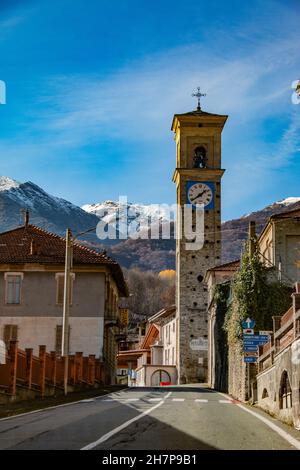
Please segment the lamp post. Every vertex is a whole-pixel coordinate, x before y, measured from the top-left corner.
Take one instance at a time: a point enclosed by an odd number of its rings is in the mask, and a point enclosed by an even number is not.
[[[71,273],[73,266],[73,244],[76,239],[80,236],[95,230],[96,226],[83,232],[78,233],[73,237],[70,229],[68,228],[66,231],[65,261],[64,280],[64,287],[63,310],[62,342],[61,354],[64,359],[64,394],[67,395],[68,391],[68,373],[69,351],[69,319],[71,284]]]

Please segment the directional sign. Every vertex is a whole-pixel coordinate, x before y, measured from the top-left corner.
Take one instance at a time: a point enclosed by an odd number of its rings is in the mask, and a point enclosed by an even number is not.
[[[244,344],[251,345],[261,345],[267,343],[269,340],[269,336],[267,335],[245,335],[244,334],[243,339]]]
[[[247,319],[242,322],[242,325],[243,329],[247,329],[251,328],[250,329],[254,328],[255,324],[254,320],[249,318],[249,316]]]
[[[246,352],[252,352],[250,351],[256,352],[257,350],[257,346],[251,345],[244,345],[243,349],[245,353]]]
[[[252,357],[252,356],[256,357],[258,355],[258,351],[257,350],[255,351],[244,352],[244,356],[247,357]]]
[[[257,361],[257,357],[244,357],[244,362],[247,363],[256,363]]]

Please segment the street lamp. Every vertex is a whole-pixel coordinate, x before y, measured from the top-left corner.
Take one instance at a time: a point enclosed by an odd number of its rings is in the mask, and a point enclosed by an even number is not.
[[[73,238],[71,230],[69,227],[66,231],[65,263],[64,280],[63,314],[62,339],[61,355],[64,359],[64,394],[67,395],[68,391],[68,377],[69,343],[69,311],[70,303],[71,281],[71,271],[73,267],[73,245],[75,240],[80,236],[93,231],[97,228],[94,227],[85,231],[77,233]]]

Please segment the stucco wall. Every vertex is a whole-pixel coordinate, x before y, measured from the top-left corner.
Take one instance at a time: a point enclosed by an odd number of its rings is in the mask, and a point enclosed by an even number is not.
[[[169,375],[171,379],[171,384],[176,384],[177,382],[177,371],[175,366],[165,366],[151,365],[145,365],[140,368],[136,370],[136,386],[142,386],[151,387],[152,384],[151,380],[153,373],[159,370],[161,370],[166,371]]]
[[[162,327],[161,331],[163,346],[163,352],[162,363],[169,365],[176,365],[176,337],[177,339],[176,330],[176,321],[175,317],[170,320],[165,322]]]
[[[62,305],[56,305],[57,295],[57,282],[55,276],[57,272],[35,272],[25,271],[22,283],[21,300],[21,305],[5,305],[5,288],[4,273],[0,272],[0,316],[48,316],[46,317],[55,316],[61,317],[62,313]],[[70,307],[70,315],[77,317],[85,316],[90,317],[104,316],[105,294],[105,277],[104,273],[89,273],[75,272],[75,279],[73,282],[73,301]]]
[[[18,317],[0,316],[0,338],[3,338],[4,328],[6,324],[18,325],[18,345],[20,349],[30,348],[34,348],[34,355],[38,354],[39,345],[46,345],[47,352],[55,350],[56,336],[56,325],[62,325],[62,318],[41,316],[43,317],[30,316],[24,317]],[[103,317],[70,317],[69,321],[70,327],[70,354],[75,354],[75,352],[82,352],[86,355],[91,354],[95,354],[97,358],[102,357],[103,339]]]
[[[258,406],[276,416],[283,421],[299,426],[300,424],[300,406],[299,402],[300,384],[300,365],[298,361],[298,356],[293,351],[300,351],[300,338],[299,338],[281,352],[275,356],[273,366],[269,368],[257,375],[258,402]],[[287,372],[292,391],[292,408],[280,409],[279,402],[279,394],[281,378],[284,371]],[[268,398],[263,398],[263,391],[265,387],[269,396]]]

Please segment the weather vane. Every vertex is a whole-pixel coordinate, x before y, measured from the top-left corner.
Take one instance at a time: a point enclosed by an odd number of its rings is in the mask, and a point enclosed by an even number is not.
[[[198,100],[197,111],[201,111],[200,101],[201,97],[207,96],[206,95],[206,94],[200,92],[200,87],[197,87],[197,92],[192,94],[192,96],[197,98]]]

